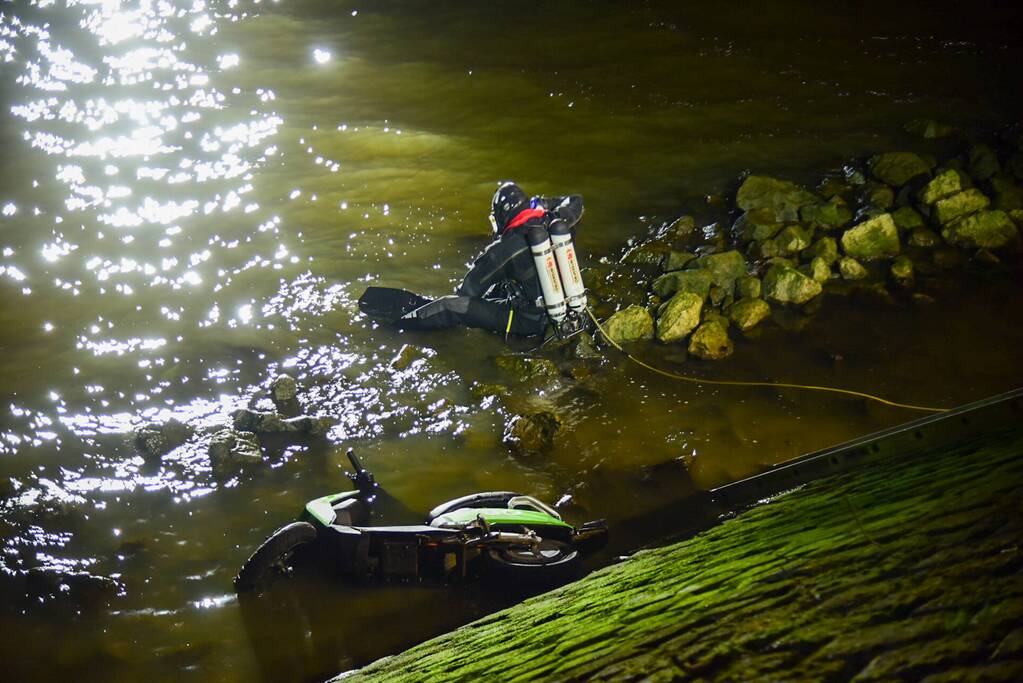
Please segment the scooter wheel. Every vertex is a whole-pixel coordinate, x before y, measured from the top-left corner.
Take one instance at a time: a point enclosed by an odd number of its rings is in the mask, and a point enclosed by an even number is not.
[[[239,592],[251,591],[266,587],[275,578],[285,573],[287,569],[287,564],[294,554],[300,547],[313,542],[317,536],[316,528],[308,522],[298,521],[280,528],[264,541],[242,566],[234,581],[235,588]]]
[[[509,546],[488,549],[484,554],[487,572],[514,581],[526,583],[551,583],[570,580],[576,576],[580,560],[579,552],[570,544],[551,539],[543,539],[535,551],[529,547]]]

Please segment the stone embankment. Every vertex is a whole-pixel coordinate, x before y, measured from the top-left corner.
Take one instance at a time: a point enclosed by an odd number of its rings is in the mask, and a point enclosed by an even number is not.
[[[567,586],[488,617],[344,677],[346,681],[609,681],[664,680],[967,681],[1023,681],[1023,430],[1018,426],[976,442],[875,462],[855,472],[820,480],[761,504],[689,540],[639,554]]]

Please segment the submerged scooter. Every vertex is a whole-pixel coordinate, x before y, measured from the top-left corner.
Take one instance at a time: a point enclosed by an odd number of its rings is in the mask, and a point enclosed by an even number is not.
[[[596,550],[607,542],[607,524],[601,519],[576,528],[563,521],[559,513],[536,498],[512,492],[482,492],[461,497],[436,506],[426,517],[423,525],[397,526],[368,526],[374,504],[381,492],[374,478],[349,448],[347,456],[356,472],[348,474],[356,489],[318,498],[306,504],[301,520],[282,527],[263,542],[241,568],[234,582],[238,592],[258,591],[269,586],[276,579],[290,574],[292,564],[301,554],[347,578],[449,583],[489,577],[527,584],[553,584],[570,580],[578,570],[581,553]]]

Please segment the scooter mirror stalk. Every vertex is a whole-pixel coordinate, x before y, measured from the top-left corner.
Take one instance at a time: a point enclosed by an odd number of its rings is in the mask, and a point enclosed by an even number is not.
[[[352,448],[348,448],[346,454],[355,471],[354,474],[347,474],[355,486],[360,492],[369,493],[375,490],[378,486],[372,473],[362,467],[361,461],[357,457]]]

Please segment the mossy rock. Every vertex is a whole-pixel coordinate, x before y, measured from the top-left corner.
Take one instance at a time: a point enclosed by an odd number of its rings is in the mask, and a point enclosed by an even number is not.
[[[925,226],[925,221],[918,211],[908,206],[903,206],[892,213],[893,220],[899,230],[906,231]]]
[[[562,423],[561,419],[553,413],[546,411],[541,411],[513,416],[506,427],[503,437],[503,442],[514,452],[521,455],[539,455],[548,452],[553,448],[556,436],[561,431]]]
[[[763,282],[764,298],[777,303],[802,305],[821,293],[822,289],[820,284],[806,275],[791,267],[782,265],[774,265],[768,271]]]
[[[736,280],[736,296],[741,299],[748,298],[756,298],[760,297],[762,287],[761,282],[756,276],[748,275]]]
[[[843,279],[848,280],[860,280],[868,277],[868,271],[856,259],[849,257],[844,257],[839,260],[839,270]]]
[[[909,245],[917,247],[930,248],[938,246],[942,243],[941,237],[929,229],[921,227],[913,230],[908,239]]]
[[[748,269],[745,259],[740,252],[732,250],[725,252],[702,256],[693,261],[689,265],[690,270],[704,271],[710,274],[712,284],[720,287],[730,293],[734,288],[734,281],[748,274]]]
[[[933,216],[938,225],[944,226],[963,217],[989,207],[990,199],[977,189],[972,188],[935,202]]]
[[[628,265],[637,265],[659,267],[671,250],[670,245],[663,241],[654,239],[644,242],[633,247],[626,252],[621,259],[621,262]]]
[[[870,182],[861,187],[858,193],[861,207],[865,209],[874,209],[883,211],[892,207],[895,202],[895,192],[886,185]]]
[[[773,242],[777,246],[779,254],[785,256],[795,254],[809,246],[813,235],[812,229],[808,229],[798,225],[790,225],[785,228],[774,238]]]
[[[830,279],[831,275],[829,264],[821,257],[814,257],[810,263],[800,268],[800,272],[802,272],[818,283],[822,284],[826,282]]]
[[[998,210],[975,213],[945,227],[942,231],[942,235],[947,242],[961,246],[995,248],[1003,247],[1017,240],[1019,236],[1018,230],[1012,220],[1006,212]]]
[[[685,270],[683,271],[674,271],[660,276],[653,282],[652,289],[655,294],[665,299],[680,291],[696,293],[702,297],[707,297],[712,283],[713,277],[711,272],[703,270]]]
[[[731,228],[732,234],[737,242],[762,241],[769,239],[775,235],[784,227],[785,223],[774,220],[774,212],[767,209],[760,209],[745,212],[736,219]]]
[[[734,303],[728,310],[728,317],[741,331],[746,331],[752,328],[771,315],[771,307],[767,302],[759,298],[747,298]]]
[[[764,176],[751,175],[744,180],[737,193],[736,203],[739,208],[745,211],[764,209],[770,211],[775,222],[791,222],[799,220],[799,211],[801,207],[819,202],[815,194],[792,182]]]
[[[928,182],[918,193],[918,198],[922,203],[930,205],[940,200],[960,192],[963,188],[959,171],[950,168],[941,172]]]
[[[897,285],[904,288],[909,288],[914,284],[915,276],[913,263],[906,255],[901,255],[893,259],[890,270],[890,275],[893,282]]]
[[[969,149],[967,167],[969,172],[972,177],[978,180],[986,180],[1001,170],[1000,164],[996,153],[989,145],[983,144],[976,144]]]
[[[897,255],[900,250],[898,232],[891,214],[885,213],[861,223],[846,231],[842,236],[842,246],[845,254],[857,259],[872,260],[891,257]]]
[[[700,316],[704,298],[692,292],[679,292],[661,307],[656,324],[656,336],[659,341],[666,343],[680,341],[690,334],[697,326],[701,320]]]
[[[504,355],[495,357],[495,363],[498,368],[512,376],[520,382],[525,382],[537,379],[550,379],[560,376],[560,371],[557,365],[551,360],[544,358],[513,355]]]
[[[652,339],[654,335],[654,321],[647,309],[637,305],[632,305],[614,314],[602,325],[609,340],[617,344],[621,344]]]
[[[894,187],[901,187],[913,179],[921,175],[930,176],[931,167],[920,155],[910,152],[889,152],[874,156],[868,163],[871,174],[881,182]]]
[[[688,348],[689,353],[700,358],[710,360],[720,360],[726,358],[732,354],[734,350],[733,344],[729,337],[725,328],[718,321],[709,321],[701,324],[692,335]]]
[[[839,257],[837,242],[835,238],[827,236],[819,239],[801,253],[804,258],[811,259],[818,257],[822,258],[829,267],[837,261]]]
[[[845,226],[852,218],[852,213],[844,200],[838,196],[833,196],[829,201],[805,206],[800,209],[800,218],[803,223],[818,226],[825,230],[830,230]]]
[[[907,132],[913,135],[926,139],[938,139],[951,136],[956,130],[950,125],[926,118],[917,118],[906,123],[903,128]]]
[[[688,239],[695,233],[697,228],[695,220],[692,216],[684,215],[675,220],[664,229],[661,236],[666,240],[672,243],[682,242]]]
[[[687,251],[680,251],[672,250],[666,256],[662,264],[662,271],[669,272],[681,270],[689,263],[696,258],[695,254]]]

